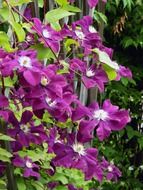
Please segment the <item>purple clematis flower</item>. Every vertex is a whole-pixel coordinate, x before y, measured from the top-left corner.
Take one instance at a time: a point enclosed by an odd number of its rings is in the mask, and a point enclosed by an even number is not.
[[[91,88],[97,86],[100,92],[103,92],[104,90],[104,83],[107,83],[108,82],[108,78],[105,72],[102,68],[102,67],[97,68],[95,65],[96,64],[92,64],[89,68],[86,63],[78,59],[72,59],[70,64],[70,68],[73,70],[77,70],[81,72],[82,74],[82,78],[81,76],[82,81],[84,84],[86,88]]]
[[[12,162],[14,166],[23,168],[24,170],[23,176],[26,178],[33,177],[37,178],[38,179],[40,178],[40,174],[38,172],[39,168],[40,169],[38,165],[34,163],[33,163],[31,159],[27,157],[22,158],[17,155],[16,156],[13,160]]]
[[[60,121],[66,121],[68,117],[71,117],[72,112],[71,107],[72,101],[73,103],[76,99],[76,96],[74,95],[70,92],[64,92],[62,96],[62,98],[56,96],[54,97],[49,94],[48,96],[48,93],[43,95],[40,99],[38,98],[33,101],[33,108],[34,112],[37,116],[41,118],[43,116],[44,110],[46,110],[56,119]]]
[[[107,180],[111,180],[110,181],[112,180],[117,181],[120,176],[121,178],[121,172],[113,163],[109,163],[106,159],[105,161],[105,158],[103,158],[101,163],[101,167],[105,170]]]
[[[121,79],[121,77],[123,77],[131,79],[132,77],[132,73],[130,69],[125,67],[126,66],[123,66],[119,65],[119,68],[117,70],[117,75],[116,79],[117,81]]]
[[[130,117],[128,111],[123,109],[119,110],[119,107],[111,104],[110,100],[105,100],[102,107],[99,107],[98,103],[94,103],[89,106],[89,108],[87,108],[83,106],[80,104],[79,105],[74,111],[72,116],[73,120],[78,120],[85,117],[86,116],[89,120],[87,121],[91,122],[92,121],[91,129],[88,129],[90,132],[93,128],[94,127],[92,126],[97,127],[96,130],[98,138],[101,140],[101,141],[110,136],[111,131],[117,131],[123,129],[128,122],[130,122]],[[81,126],[83,125],[83,127],[86,123],[84,125],[85,120],[83,120]]]
[[[35,86],[39,83],[41,75],[40,72],[41,65],[37,59],[37,54],[35,51],[31,50],[28,50],[24,51],[19,51],[12,54],[10,54],[4,58],[2,60],[1,65],[0,63],[1,72],[4,77],[11,76],[12,79],[14,71],[16,71],[19,76],[23,76],[24,78],[30,85]]]
[[[32,120],[32,117],[33,115],[31,111],[24,111],[22,115],[21,121],[19,123],[18,121],[15,117],[13,113],[11,113],[9,117],[9,121],[13,126],[13,127],[8,129],[8,134],[12,137],[16,139],[16,142],[13,142],[13,148],[16,148],[17,144],[20,145],[17,147],[27,146],[25,147],[29,146],[30,143],[40,144],[44,141],[47,140],[47,136],[42,125],[36,126],[34,126],[34,124]]]
[[[41,66],[38,60],[37,59],[37,54],[36,52],[32,50],[27,50],[29,51],[24,51],[18,52],[17,56],[16,60],[17,58],[18,63],[17,67],[19,75],[21,75],[22,72],[23,74],[23,76],[28,83],[33,86],[34,86],[38,85],[41,77],[41,69],[40,71]]]
[[[100,182],[102,179],[102,171],[99,164],[97,159],[98,153],[97,149],[93,148],[85,148],[81,138],[78,142],[72,134],[70,134],[70,139],[69,139],[67,144],[59,143],[55,143],[55,145],[53,147],[54,152],[56,155],[56,156],[52,161],[52,163],[56,166],[62,166],[70,168],[75,168],[81,170],[85,175],[86,180],[88,180],[94,177],[96,177]]]
[[[111,131],[117,131],[123,129],[128,122],[130,122],[130,119],[128,111],[124,110],[119,110],[119,107],[111,104],[110,100],[105,100],[103,104],[102,108],[99,108],[98,104],[97,103],[93,103],[89,108],[91,112],[91,116],[90,114],[91,119],[95,121],[95,126],[97,126],[96,133],[97,131],[97,135],[100,140],[104,140],[106,138],[110,135]]]
[[[31,28],[37,32],[38,29],[38,34],[40,34],[44,37],[42,39],[42,37],[38,40],[45,43],[43,44],[47,47],[51,47],[54,52],[58,52],[60,47],[60,40],[62,39],[60,35],[60,32],[58,32],[51,28],[52,27],[48,24],[49,25],[43,25],[39,19],[37,18],[33,18],[34,23],[34,27]]]

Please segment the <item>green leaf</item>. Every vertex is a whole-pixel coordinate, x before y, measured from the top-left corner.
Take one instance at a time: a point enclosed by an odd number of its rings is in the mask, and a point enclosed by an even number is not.
[[[41,8],[43,8],[44,4],[43,0],[38,0],[38,6]]]
[[[5,87],[13,87],[15,82],[16,82],[14,78],[14,80],[9,77],[5,77],[4,79],[4,83]],[[0,81],[0,86],[2,86],[2,81]]]
[[[6,150],[2,148],[0,148],[0,160],[6,162],[10,162],[10,158],[12,157],[12,154]]]
[[[118,65],[116,62],[112,61],[107,53],[98,49],[99,48],[92,49],[92,51],[96,53],[97,53],[99,57],[99,61],[102,63],[103,63],[107,65],[113,69],[115,70],[118,69],[119,66]]]
[[[17,36],[19,42],[23,42],[25,39],[25,32],[21,25],[20,24],[16,22],[11,22],[10,20],[10,23],[12,26]]]
[[[43,46],[43,44],[38,44],[31,46],[31,48],[37,50],[38,55],[38,59],[40,60],[44,60],[42,59],[46,58],[49,60],[51,59],[55,60],[55,56],[54,55],[50,49]]]
[[[115,0],[115,1],[117,8],[120,2],[120,0]]]
[[[47,112],[45,112],[43,116],[42,121],[47,123],[48,125],[48,123],[53,124],[54,122],[50,117],[49,113]]]
[[[54,0],[61,6],[69,4],[68,0]]]
[[[132,0],[123,0],[123,5],[125,9],[127,7],[130,11],[133,4],[134,4]]]
[[[58,70],[58,72],[56,73],[61,74],[69,73],[69,64],[63,60],[61,61],[60,62],[60,63],[63,67],[63,69]]]
[[[59,186],[53,189],[56,190],[69,190],[64,186],[60,186],[62,185]]]
[[[34,186],[36,190],[43,190],[44,189],[44,185],[39,181],[34,181],[30,183],[33,185],[31,186]]]
[[[26,190],[26,186],[23,178],[18,178],[17,181],[18,190]]]
[[[6,33],[1,31],[0,32],[0,47],[1,47],[5,50],[9,52],[11,52],[15,50],[13,49],[12,49],[10,44],[9,39]]]
[[[143,148],[143,137],[139,138],[138,137],[138,142],[140,147]]]
[[[0,179],[0,185],[2,185],[6,186],[6,182],[4,180]]]
[[[103,67],[108,77],[108,78],[110,81],[116,79],[117,75],[116,71],[107,65],[103,65]]]
[[[67,11],[74,12],[81,12],[81,10],[77,7],[75,7],[71,5],[67,4],[68,5],[64,5],[62,8]]]
[[[46,22],[53,23],[54,23],[65,17],[67,17],[71,15],[74,15],[74,13],[69,12],[65,10],[62,8],[59,8],[52,10],[46,13],[45,17],[46,21]]]
[[[121,81],[124,86],[127,86],[129,82],[129,80],[127,78],[123,77],[122,76]]]
[[[13,19],[13,17],[14,15],[14,17],[17,23],[18,21],[19,23],[19,15],[16,13],[14,11],[12,16],[12,12],[11,14],[10,9],[7,7],[4,7],[0,9],[0,13],[1,19],[3,22],[8,21],[8,22]]]
[[[57,173],[52,177],[53,181],[58,181],[65,185],[66,184],[68,184],[68,179],[63,175]]]
[[[26,3],[32,2],[32,0],[10,0],[8,1],[11,6],[19,6]]]
[[[0,140],[7,141],[15,141],[15,139],[14,139],[9,136],[5,135],[1,133],[0,134]]]
[[[72,39],[67,39],[65,43],[64,43],[66,51],[68,52],[72,50],[71,46],[73,45],[77,47],[79,47],[79,44],[76,40]]]
[[[94,12],[94,19],[99,23],[101,23],[102,20],[106,25],[107,23],[107,18],[103,13],[96,10]]]
[[[129,140],[133,138],[135,136],[134,131],[134,129],[130,126],[128,126],[126,127],[127,133]]]

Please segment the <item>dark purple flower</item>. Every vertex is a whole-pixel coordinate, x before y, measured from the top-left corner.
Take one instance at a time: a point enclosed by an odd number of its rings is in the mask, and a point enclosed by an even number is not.
[[[49,24],[47,25],[43,25],[39,19],[38,18],[34,18],[33,20],[34,22],[34,26],[35,27],[31,28],[37,32],[38,30],[38,34],[42,35],[43,37],[40,36],[39,42],[40,41],[44,42],[44,45],[47,47],[51,47],[54,52],[58,52],[60,47],[60,43],[59,43],[61,39],[60,32],[58,32],[53,29],[52,28]]]
[[[56,166],[62,166],[70,168],[75,168],[81,170],[85,175],[86,180],[88,180],[94,177],[96,177],[100,182],[102,179],[102,171],[100,167],[97,159],[98,153],[97,149],[93,148],[85,148],[83,143],[81,142],[77,142],[77,141],[73,135],[71,134],[67,144],[57,143],[56,142],[53,148],[54,152],[56,155],[56,156],[53,160],[53,164]]]
[[[65,92],[64,94],[63,92],[62,98],[58,97],[55,96],[55,97],[49,94],[49,95],[44,94],[39,100],[39,98],[34,100],[33,104],[33,108],[34,112],[38,117],[42,117],[44,112],[44,110],[46,110],[55,118],[60,121],[65,121],[70,117],[71,117],[72,112],[71,107],[72,101],[73,103],[76,99],[76,96],[74,95],[70,92]]]
[[[98,104],[96,103],[92,104],[89,108],[91,112],[91,116],[90,114],[91,119],[95,121],[95,126],[97,126],[96,133],[97,131],[97,135],[100,140],[104,140],[106,138],[110,135],[111,131],[117,131],[123,129],[128,122],[130,122],[130,119],[128,111],[124,110],[119,110],[119,107],[111,104],[110,100],[105,100],[103,104],[102,108],[99,108]]]
[[[31,20],[32,16],[32,12],[30,7],[26,7],[26,9],[24,11],[24,16],[29,20]]]
[[[98,0],[87,0],[88,3],[90,7],[91,8],[95,7],[98,3]]]
[[[101,167],[104,169],[106,178],[108,179],[106,180],[111,180],[109,181],[113,180],[117,181],[120,176],[121,178],[121,172],[113,163],[109,163],[108,161],[103,158],[101,163]]]
[[[78,59],[72,59],[70,63],[70,67],[71,69],[76,71],[80,71],[82,76],[81,78],[86,88],[91,88],[97,86],[101,93],[102,92],[104,91],[104,83],[107,83],[108,82],[108,78],[104,70],[100,67],[97,68],[94,63],[90,66],[86,66],[88,65],[84,62]]]
[[[104,140],[106,138],[110,135],[111,131],[117,131],[123,129],[128,122],[130,122],[130,117],[128,111],[123,109],[119,110],[119,107],[111,104],[110,100],[105,100],[102,107],[99,107],[98,103],[94,103],[89,106],[89,108],[85,108],[87,107],[83,106],[80,104],[79,105],[73,112],[72,119],[75,120],[79,120],[79,119],[87,117],[88,120],[86,121],[92,122],[92,125],[87,125],[89,126],[88,130],[92,132],[93,126],[98,128],[96,128],[97,135],[100,140]],[[81,126],[81,130],[82,129],[82,125],[85,126],[86,124],[86,123],[83,119]],[[83,123],[85,122],[85,124]],[[90,135],[89,136],[90,138]]]
[[[40,178],[40,174],[38,173],[39,167],[37,164],[33,163],[31,159],[27,157],[22,158],[17,155],[16,156],[15,158],[14,158],[12,162],[14,166],[23,168],[24,170],[23,176],[27,178],[32,177],[34,177],[38,179]]]
[[[11,113],[9,117],[9,122],[13,125],[11,126],[13,127],[8,129],[8,134],[12,137],[16,139],[16,142],[13,142],[13,145],[15,149],[17,145],[18,144],[22,146],[29,146],[30,143],[40,144],[47,139],[47,136],[42,125],[36,126],[35,127],[33,120],[32,122],[32,117],[33,115],[31,111],[24,111],[22,115],[21,121],[19,123],[18,121],[15,117],[13,113]]]
[[[117,71],[117,75],[116,80],[120,80],[122,78],[120,77],[125,77],[131,79],[132,77],[132,73],[130,69],[123,66],[119,65],[119,67]]]

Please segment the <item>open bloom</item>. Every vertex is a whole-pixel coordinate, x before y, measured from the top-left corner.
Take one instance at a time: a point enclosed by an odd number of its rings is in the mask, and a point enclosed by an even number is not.
[[[83,118],[82,124],[84,125],[85,120],[84,119],[86,116],[88,119],[87,121],[91,122],[92,120],[92,126],[89,127],[91,131],[93,128],[93,126],[96,127],[96,131],[97,135],[100,140],[104,140],[106,138],[110,136],[111,131],[117,131],[123,129],[128,122],[130,122],[130,117],[128,111],[123,109],[120,110],[118,106],[115,106],[111,104],[110,100],[105,100],[102,107],[99,107],[98,103],[94,103],[89,106],[89,108],[87,108],[83,106],[80,104],[79,105],[73,113],[73,120],[78,120],[82,118]]]
[[[47,139],[47,136],[42,125],[36,126],[34,126],[34,123],[32,121],[32,116],[33,116],[32,112],[28,111],[24,111],[22,115],[21,121],[19,123],[18,121],[12,112],[9,117],[9,122],[13,125],[11,129],[10,127],[8,130],[8,134],[12,137],[16,139],[16,142],[13,142],[13,147],[16,148],[17,148],[17,144],[20,149],[20,145],[23,146],[29,146],[30,143],[40,144],[45,140]]]
[[[39,41],[41,41],[45,43],[43,44],[47,47],[51,47],[54,52],[58,52],[60,47],[60,43],[59,43],[61,39],[60,33],[56,31],[53,29],[52,28],[49,24],[47,25],[42,24],[40,20],[37,18],[33,18],[34,24],[33,28],[31,28],[37,32],[38,30],[38,34],[40,34],[41,35],[39,39]],[[41,37],[42,35],[43,37],[43,38]]]
[[[123,77],[131,79],[132,77],[132,73],[130,69],[124,66],[120,65],[119,64],[119,68],[117,70],[117,75],[116,80],[120,80],[122,76]]]
[[[27,157],[22,158],[17,155],[16,155],[12,162],[14,166],[23,168],[24,170],[23,176],[27,178],[32,177],[34,177],[38,179],[40,178],[40,174],[38,173],[39,167],[37,164],[33,163],[31,159]]]
[[[55,166],[62,166],[70,168],[75,168],[81,170],[82,170],[85,175],[86,180],[88,180],[92,178],[92,177],[96,177],[100,182],[102,179],[102,171],[98,162],[97,155],[98,157],[98,152],[96,148],[85,148],[84,144],[80,138],[78,142],[72,134],[70,134],[70,139],[71,140],[67,139],[68,140],[67,144],[59,143],[55,143],[55,145],[53,147],[54,152],[56,155],[56,157],[52,161]]]
[[[101,163],[101,167],[105,170],[105,175],[107,180],[113,180],[117,181],[118,178],[121,177],[121,172],[113,163],[109,163],[106,159],[105,161],[105,158],[103,158]]]
[[[108,82],[108,78],[105,72],[102,68],[103,67],[99,67],[97,68],[94,63],[90,66],[87,66],[87,63],[82,61],[79,59],[72,59],[70,63],[70,68],[73,70],[80,71],[82,76],[81,77],[82,81],[85,86],[85,87],[89,89],[90,88],[95,87],[97,86],[100,92],[103,92],[104,90],[104,84]]]

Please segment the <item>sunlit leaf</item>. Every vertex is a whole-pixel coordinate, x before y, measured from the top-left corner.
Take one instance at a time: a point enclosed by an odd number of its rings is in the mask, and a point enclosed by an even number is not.
[[[20,24],[16,22],[10,22],[10,23],[12,26],[17,36],[19,42],[21,42],[25,40],[25,35],[26,35],[24,30]]]
[[[0,32],[0,47],[4,48],[6,51],[11,52],[15,50],[11,48],[10,42],[8,37],[6,33],[1,31]]]
[[[14,141],[16,140],[7,135],[5,135],[1,133],[0,134],[0,140],[5,141]]]
[[[67,17],[71,15],[74,15],[74,13],[72,13],[63,9],[64,8],[58,8],[53,10],[52,10],[46,13],[45,18],[47,22],[52,23],[56,22],[65,17]]]

